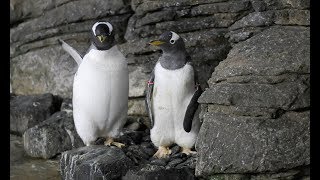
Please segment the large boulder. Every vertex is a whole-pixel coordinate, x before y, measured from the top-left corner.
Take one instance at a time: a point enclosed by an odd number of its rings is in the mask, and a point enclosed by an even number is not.
[[[199,157],[196,166],[196,175],[208,176],[213,173],[261,173],[267,171],[275,172],[280,170],[289,169],[310,164],[310,128],[309,111],[300,113],[298,112],[288,112],[284,114],[279,118],[275,119],[270,119],[258,117],[242,117],[230,115],[214,113],[215,112],[207,113],[204,117],[204,122],[202,126],[196,146],[198,151]]]
[[[62,100],[59,96],[55,96],[49,93],[44,94],[26,96],[24,95],[13,96],[10,100],[10,131],[17,134],[21,135],[29,128],[33,127],[49,118],[52,114],[60,110],[60,107]]]
[[[235,174],[258,173],[262,174],[266,172],[274,173],[282,171],[287,171],[294,168],[308,166],[310,162],[310,111],[310,33],[308,27],[273,26],[268,28],[248,39],[235,45],[228,54],[227,58],[219,63],[208,82],[209,86],[201,96],[198,101],[203,107],[202,117],[203,123],[199,133],[196,148],[198,152],[198,160],[196,164],[196,175],[206,177],[212,176],[217,173],[226,174],[230,173]]]
[[[29,129],[25,132],[23,136],[24,140],[24,148],[27,154],[32,157],[39,157],[47,159],[51,158],[60,153],[71,149],[80,147],[85,146],[76,131],[73,120],[72,112],[63,111],[59,111],[53,115],[45,121]]]
[[[64,152],[62,154],[60,161],[60,167],[62,179],[68,180],[77,179],[105,179],[110,180],[115,179],[119,179],[124,176],[128,169],[133,166],[134,163],[124,154],[122,150],[116,147],[110,147],[102,145],[101,146],[95,145],[93,146],[88,146]]]

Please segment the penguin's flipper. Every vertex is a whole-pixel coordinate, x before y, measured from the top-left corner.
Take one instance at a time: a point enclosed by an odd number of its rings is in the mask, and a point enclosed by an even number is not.
[[[188,104],[184,119],[183,124],[184,129],[186,132],[190,132],[192,127],[192,121],[194,117],[194,115],[199,105],[199,103],[197,101],[201,94],[202,94],[202,90],[200,84],[198,82],[198,77],[196,71],[194,70],[195,88],[197,89],[194,94],[190,101],[189,106]],[[190,65],[192,65],[191,63]]]
[[[153,70],[150,75],[150,78],[149,78],[147,86],[146,97],[145,101],[148,114],[151,122],[150,123],[150,130],[153,127],[154,123],[152,109],[152,105],[151,105],[153,90],[155,74],[154,75],[154,70]]]
[[[63,40],[59,39],[58,38],[59,43],[66,52],[71,55],[78,65],[78,66],[80,65],[82,61],[82,57],[79,52],[75,50],[75,49],[65,42]]]

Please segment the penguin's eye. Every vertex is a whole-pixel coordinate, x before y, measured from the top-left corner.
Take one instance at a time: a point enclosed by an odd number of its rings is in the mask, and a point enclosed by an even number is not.
[[[173,44],[175,43],[175,40],[170,40],[170,43]]]

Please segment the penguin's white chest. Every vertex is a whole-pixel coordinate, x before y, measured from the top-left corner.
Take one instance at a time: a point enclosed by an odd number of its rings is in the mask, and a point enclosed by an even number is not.
[[[125,118],[121,118],[127,113],[128,93],[128,72],[127,63],[123,55],[118,50],[116,46],[107,51],[92,50],[84,56],[83,60],[79,67],[74,79],[73,90],[73,110],[75,123],[77,131],[81,138],[85,139],[89,136],[106,136],[116,128],[116,125],[120,123],[117,121],[125,121]],[[120,122],[122,125],[124,122]]]
[[[179,134],[180,131],[184,131],[183,126],[183,122],[186,110],[189,103],[195,91],[194,80],[194,72],[192,67],[188,63],[182,68],[175,70],[168,70],[164,68],[157,62],[155,69],[155,75],[153,95],[152,106],[154,117],[154,126],[152,130],[152,136],[164,136],[160,138],[156,137],[152,139],[157,139],[160,141],[168,141],[167,143],[163,142],[159,142],[159,144],[170,144],[169,141],[173,142],[175,141],[175,136]]]

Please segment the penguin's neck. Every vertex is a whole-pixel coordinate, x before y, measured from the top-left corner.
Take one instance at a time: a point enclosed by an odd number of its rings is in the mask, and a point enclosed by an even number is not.
[[[187,62],[187,54],[185,50],[180,50],[182,51],[166,52],[164,51],[162,55],[159,60],[162,67],[166,69],[173,70],[182,68]]]

